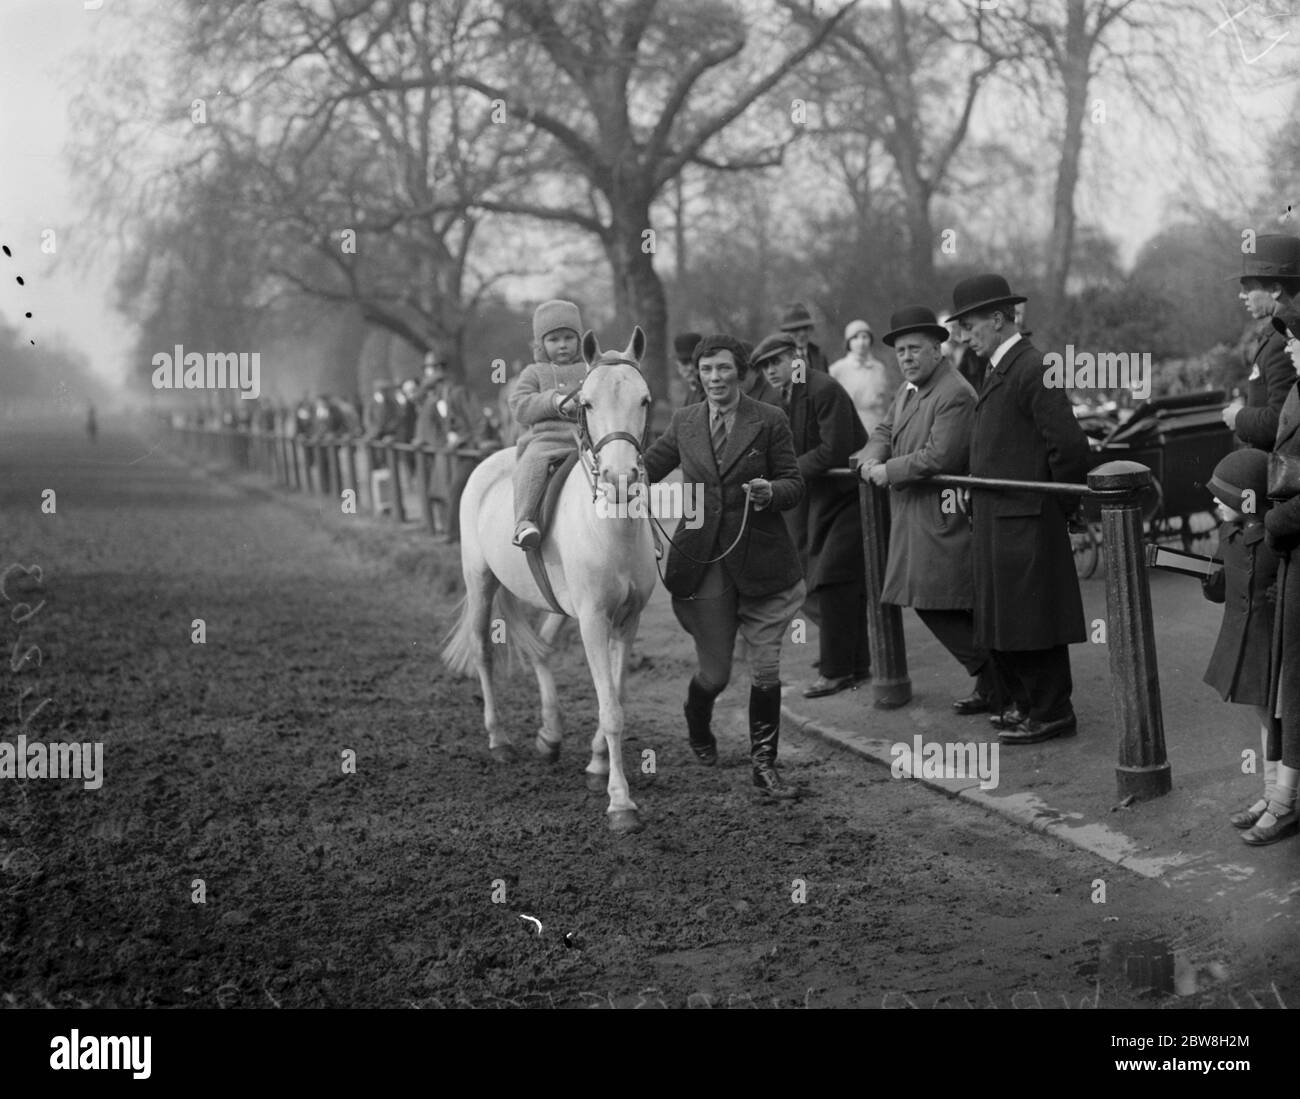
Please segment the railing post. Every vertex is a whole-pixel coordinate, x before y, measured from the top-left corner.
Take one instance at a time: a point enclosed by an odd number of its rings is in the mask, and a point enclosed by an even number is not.
[[[402,485],[400,474],[400,455],[390,440],[384,444],[387,458],[387,467],[390,472],[393,504],[392,511],[392,519],[398,524],[404,523],[405,519]]]
[[[901,707],[912,700],[912,686],[908,672],[900,606],[881,602],[888,554],[890,518],[887,490],[858,479],[865,565],[865,589],[867,624],[875,708],[890,709]]]
[[[419,494],[421,510],[430,534],[437,534],[436,521],[430,497],[430,465],[433,458],[424,450],[424,444],[419,444],[415,454],[417,465],[417,490]]]
[[[339,456],[340,442],[332,436],[327,444],[327,460],[329,475],[329,490],[327,494],[335,500],[339,498],[341,491],[341,466]]]
[[[1171,770],[1166,755],[1150,594],[1145,559],[1140,493],[1150,485],[1150,470],[1134,462],[1117,461],[1103,464],[1087,475],[1090,490],[1111,494],[1101,499],[1104,548],[1106,562],[1107,628],[1113,701],[1120,735],[1117,783],[1120,796],[1143,800],[1163,795],[1171,791]]]
[[[345,444],[346,450],[346,461],[349,483],[355,497],[354,503],[359,507],[361,499],[361,494],[358,480],[356,450],[356,440],[350,437]]]

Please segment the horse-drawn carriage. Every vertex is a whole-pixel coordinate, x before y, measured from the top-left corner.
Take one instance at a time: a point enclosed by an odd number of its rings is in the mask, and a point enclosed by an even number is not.
[[[1233,449],[1233,435],[1220,416],[1228,398],[1222,389],[1148,400],[1124,424],[1103,413],[1079,418],[1089,436],[1096,463],[1124,459],[1149,467],[1153,484],[1143,504],[1147,541],[1157,543],[1179,540],[1186,552],[1215,529],[1212,498],[1206,487],[1216,463]],[[1082,513],[1071,533],[1077,572],[1081,579],[1095,574],[1102,554],[1100,507],[1085,499]]]

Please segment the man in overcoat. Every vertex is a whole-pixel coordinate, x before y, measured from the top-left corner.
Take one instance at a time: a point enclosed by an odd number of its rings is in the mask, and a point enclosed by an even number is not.
[[[820,644],[819,678],[803,692],[808,699],[827,696],[855,686],[869,675],[870,663],[865,624],[865,567],[857,484],[853,479],[828,473],[833,468],[848,468],[850,456],[866,445],[867,433],[846,390],[828,374],[811,371],[803,361],[793,337],[783,332],[767,336],[754,350],[753,361],[779,396],[789,418],[794,448],[806,489],[800,504],[786,512],[785,519],[803,565],[811,615],[819,626]]]
[[[1296,812],[1300,798],[1300,494],[1278,499],[1265,516],[1266,537],[1269,545],[1281,559],[1277,583],[1277,600],[1270,672],[1270,711],[1280,719],[1280,752],[1265,752],[1265,756],[1278,755],[1276,791],[1265,812],[1251,830],[1255,844],[1271,843],[1300,832],[1300,813]],[[1293,363],[1292,384],[1281,412],[1273,450],[1285,460],[1300,461],[1300,365],[1300,303],[1291,303],[1274,318],[1273,325],[1294,337],[1288,354]]]
[[[1265,450],[1273,449],[1282,407],[1294,383],[1295,374],[1286,351],[1286,338],[1271,322],[1271,318],[1288,309],[1300,290],[1300,238],[1282,234],[1264,234],[1255,237],[1255,251],[1242,253],[1242,271],[1234,277],[1240,280],[1239,297],[1247,311],[1261,327],[1246,343],[1244,365],[1248,371],[1247,394],[1244,405],[1232,404],[1223,411],[1223,419],[1243,444]]]
[[[1077,733],[1068,645],[1087,639],[1081,599],[1068,530],[1068,518],[1075,505],[1044,493],[976,490],[971,493],[975,641],[990,653],[1014,707],[994,717],[1003,744],[1026,744]],[[1012,294],[1004,277],[991,274],[970,277],[955,286],[952,317],[969,335],[971,348],[989,363],[978,397],[972,426],[970,473],[976,477],[1082,483],[1090,465],[1090,450],[1065,390],[1046,386],[1043,356],[1016,328],[1014,306],[1026,298]]]
[[[998,684],[992,658],[974,642],[973,591],[970,564],[971,536],[967,514],[957,490],[929,485],[927,479],[937,474],[965,475],[968,471],[970,439],[976,399],[975,391],[941,351],[949,332],[925,306],[909,306],[894,313],[883,343],[894,348],[905,379],[881,423],[874,430],[863,454],[859,475],[877,486],[890,488],[890,543],[882,597],[885,602],[913,607],[926,626],[976,680],[974,693],[952,704],[961,715],[985,712],[997,705]]]
[[[799,561],[779,513],[796,506],[805,491],[786,419],[781,410],[745,397],[740,388],[749,364],[740,341],[726,334],[703,338],[693,352],[707,400],[676,410],[664,434],[643,455],[649,481],[658,482],[680,465],[684,484],[703,491],[702,523],[694,530],[683,524],[674,535],[664,576],[677,618],[694,640],[699,668],[689,685],[685,713],[691,747],[702,764],[715,765],[717,753],[711,722],[714,701],[729,682],[737,632],[746,641],[751,677],[749,717],[753,785],[769,797],[786,798],[798,795],[775,770],[781,717],[780,650],[785,631],[806,596]]]

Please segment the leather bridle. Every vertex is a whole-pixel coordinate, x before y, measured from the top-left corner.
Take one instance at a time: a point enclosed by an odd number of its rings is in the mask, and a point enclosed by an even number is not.
[[[626,441],[635,447],[637,455],[638,481],[645,481],[644,453],[649,441],[651,414],[650,406],[646,406],[645,426],[641,438],[622,430],[612,431],[593,442],[588,423],[586,406],[579,399],[577,421],[577,438],[580,456],[589,455],[590,465],[583,457],[583,465],[591,484],[594,500],[598,492],[596,477],[598,468],[597,457],[601,449],[609,443],[616,441]],[[640,372],[639,364],[635,360],[620,356],[602,357],[597,366],[612,365],[628,365]],[[559,403],[561,408],[570,401],[581,397],[583,389],[579,386]]]

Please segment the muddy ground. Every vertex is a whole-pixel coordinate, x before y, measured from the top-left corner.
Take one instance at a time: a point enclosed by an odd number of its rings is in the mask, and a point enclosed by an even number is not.
[[[837,749],[787,733],[781,749],[786,775],[810,792],[795,804],[765,804],[750,793],[741,683],[720,700],[721,767],[704,770],[689,756],[680,714],[691,654],[662,598],[651,609],[636,648],[625,757],[646,830],[616,837],[605,827],[605,796],[587,793],[581,780],[596,702],[576,638],[561,656],[558,676],[570,727],[560,763],[491,761],[472,682],[450,678],[436,659],[459,589],[456,550],[271,491],[250,492],[227,475],[204,476],[111,424],[96,448],[61,426],[8,432],[0,446],[0,564],[40,565],[42,582],[11,575],[8,592],[46,601],[21,627],[5,620],[0,648],[39,646],[41,661],[0,668],[0,739],[102,741],[105,778],[97,791],[72,780],[0,780],[0,994],[9,1006],[442,1007],[471,1006],[1132,1006],[1175,1002],[1146,992],[1108,942],[1211,943],[1218,931],[1206,918],[1176,910],[1162,886],[918,787]],[[500,687],[508,726],[526,747],[537,724],[532,677],[518,674]],[[1241,983],[1265,983],[1271,957],[1241,959]],[[56,490],[57,513],[41,513],[43,490]],[[655,752],[656,774],[637,769],[645,748]],[[344,751],[356,752],[356,774],[344,773]],[[1106,904],[1093,903],[1098,879],[1107,883]],[[205,643],[193,642],[194,619],[204,620]]]

